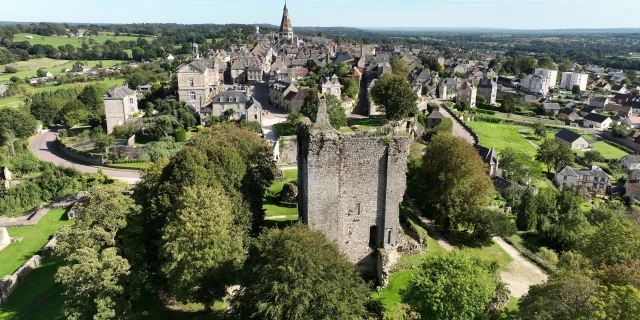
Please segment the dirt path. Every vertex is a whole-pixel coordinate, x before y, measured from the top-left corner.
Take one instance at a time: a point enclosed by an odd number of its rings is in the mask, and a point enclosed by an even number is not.
[[[502,239],[494,236],[493,240],[514,260],[507,266],[507,270],[500,273],[501,280],[507,284],[512,296],[519,298],[528,292],[530,286],[542,283],[546,281],[548,277],[540,268],[528,260],[513,247],[507,243]],[[451,251],[455,249],[446,239],[441,233],[437,231],[434,224],[431,220],[424,217],[420,214],[418,208],[411,204],[412,208],[418,215],[422,222],[423,226],[436,241],[443,248],[447,251]]]
[[[542,283],[546,281],[548,277],[540,268],[528,260],[519,252],[513,247],[504,241],[502,238],[494,237],[493,241],[497,243],[513,260],[508,266],[506,271],[502,272],[500,275],[501,279],[507,284],[512,296],[519,298],[526,294],[528,291],[530,286]]]
[[[526,135],[526,130],[520,130],[519,133],[525,140],[537,150],[539,149],[539,146],[530,140],[528,138]]]

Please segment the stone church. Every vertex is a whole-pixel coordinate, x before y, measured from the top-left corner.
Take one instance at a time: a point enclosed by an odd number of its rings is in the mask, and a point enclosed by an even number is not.
[[[378,275],[379,280],[387,252],[396,249],[402,239],[402,232],[399,220],[399,207],[406,189],[406,162],[411,142],[409,136],[393,135],[381,135],[371,132],[343,133],[333,129],[329,124],[325,98],[320,98],[317,119],[315,123],[305,120],[298,129],[298,168],[299,206],[300,218],[304,223],[325,233],[330,240],[337,241],[341,249],[361,273],[371,276]]]

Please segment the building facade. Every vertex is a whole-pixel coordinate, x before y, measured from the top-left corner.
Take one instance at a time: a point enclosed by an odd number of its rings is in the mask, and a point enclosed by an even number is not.
[[[138,111],[137,92],[126,87],[118,87],[110,90],[104,98],[105,111],[107,126],[107,134],[111,134],[113,132],[113,128],[118,125],[123,125],[126,121],[134,116]]]
[[[475,108],[476,106],[477,88],[471,83],[464,81],[457,90],[456,95],[456,102],[466,102],[471,108]]]
[[[292,41],[294,38],[294,34],[292,26],[289,15],[288,9],[286,4],[286,2],[284,7],[282,19],[278,35],[278,41]]]
[[[320,92],[323,94],[332,94],[338,98],[339,99],[341,99],[341,92],[342,86],[339,81],[338,77],[334,74],[331,78],[325,78],[321,81],[320,86]]]
[[[575,168],[567,166],[558,172],[555,179],[556,185],[559,187],[583,186],[593,192],[606,190],[609,180],[609,176],[601,168],[594,166],[590,168]]]
[[[583,73],[563,72],[562,75],[560,87],[568,90],[572,90],[573,86],[578,85],[581,91],[585,91],[587,87],[588,79],[588,75]]]
[[[495,105],[497,97],[497,83],[488,77],[483,77],[480,81],[477,87],[477,95],[482,96],[485,98],[488,104]]]
[[[217,60],[209,59],[198,59],[185,64],[177,68],[178,89],[179,100],[186,102],[195,112],[199,112],[208,102],[209,98],[216,95],[222,86],[220,74],[221,62]]]
[[[556,87],[557,82],[558,72],[557,70],[546,69],[540,68],[536,68],[534,72],[534,74],[546,79],[548,83],[550,88],[552,88]]]
[[[549,80],[538,75],[528,75],[522,82],[522,88],[525,92],[544,96],[548,94],[550,86],[549,85]]]

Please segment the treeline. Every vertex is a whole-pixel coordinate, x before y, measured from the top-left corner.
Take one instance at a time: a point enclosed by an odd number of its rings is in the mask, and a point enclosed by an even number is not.
[[[101,84],[90,84],[81,88],[79,87],[48,92],[39,92],[34,94],[31,98],[26,100],[25,108],[37,119],[41,121],[43,125],[49,127],[59,124],[64,124],[71,127],[80,123],[88,123],[97,126],[101,124],[104,113],[104,102],[103,97],[109,88]]]

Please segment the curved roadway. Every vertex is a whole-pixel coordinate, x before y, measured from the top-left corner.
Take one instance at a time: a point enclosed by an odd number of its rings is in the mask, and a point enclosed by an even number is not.
[[[98,168],[83,164],[68,161],[68,160],[60,156],[54,145],[56,137],[56,131],[49,131],[42,134],[35,138],[30,147],[32,152],[38,159],[52,163],[59,166],[71,167],[81,172],[88,173],[96,173],[100,170],[109,177],[129,184],[134,184],[140,181],[142,176],[141,172],[133,171],[115,170],[103,168]]]

